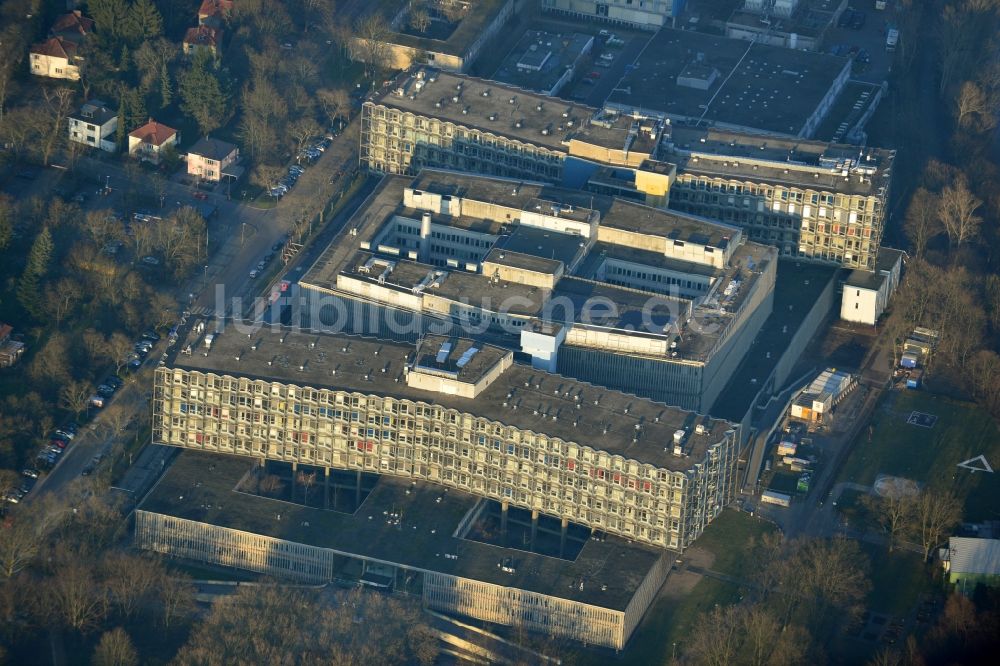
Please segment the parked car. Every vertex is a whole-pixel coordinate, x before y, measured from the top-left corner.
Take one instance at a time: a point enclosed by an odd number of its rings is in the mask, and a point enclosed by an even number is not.
[[[855,11],[851,8],[846,8],[841,14],[836,25],[840,28],[846,28],[851,22],[853,18]]]
[[[104,383],[118,390],[124,385],[124,381],[120,378],[114,375],[112,375],[105,379]]]
[[[106,399],[102,396],[94,394],[90,397],[88,402],[88,406],[100,409],[104,407],[106,403]]]
[[[148,329],[141,334],[141,338],[155,342],[159,341],[161,338],[154,330]]]
[[[96,393],[104,398],[109,399],[114,395],[115,391],[113,387],[106,385],[102,384],[96,388]]]
[[[272,252],[276,252],[280,251],[283,246],[283,242],[276,242],[271,246],[271,250]]]
[[[257,278],[259,274],[258,270],[255,269],[250,271],[249,276],[252,280]]]
[[[149,266],[158,266],[160,262],[157,258],[150,255],[148,255],[141,259],[142,263]]]
[[[289,167],[289,172],[292,173],[296,173],[301,175],[301,174],[305,172],[304,168],[298,165],[293,165]]]
[[[259,271],[263,271],[264,270],[266,266],[266,262],[262,260],[262,261],[258,262],[257,266],[257,270]]]
[[[54,431],[53,438],[64,439],[68,441],[72,440],[76,435],[76,430],[69,430],[65,428],[61,428]]]
[[[34,478],[38,478],[39,474],[38,470],[34,468],[27,468],[22,471],[22,475],[26,477]]]

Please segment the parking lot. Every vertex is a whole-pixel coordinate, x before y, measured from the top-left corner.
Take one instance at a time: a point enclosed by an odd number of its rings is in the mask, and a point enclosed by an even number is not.
[[[843,20],[829,27],[824,40],[824,51],[854,58],[852,78],[862,81],[879,84],[887,79],[892,68],[894,53],[886,50],[887,31],[892,26],[898,26],[895,3],[890,2],[885,10],[874,10],[871,3],[859,3],[855,2],[854,17],[860,11],[864,16],[863,24],[860,28],[842,25]]]

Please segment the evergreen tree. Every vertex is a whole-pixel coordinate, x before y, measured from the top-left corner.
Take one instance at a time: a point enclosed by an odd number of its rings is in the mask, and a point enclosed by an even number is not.
[[[171,81],[166,63],[164,62],[161,67],[160,78],[160,85],[161,107],[164,108],[171,104],[173,97],[173,93]]]
[[[118,122],[116,132],[116,141],[119,149],[127,148],[126,141],[126,135],[130,130],[127,126],[126,107],[124,91],[120,91],[119,97]]]
[[[47,275],[53,252],[53,241],[48,227],[44,227],[36,238],[29,253],[27,263],[18,286],[17,297],[22,306],[31,314],[37,317],[43,310],[41,300],[40,282]]]
[[[120,72],[127,72],[131,66],[131,57],[129,49],[127,45],[122,45],[122,46],[119,58],[119,65],[118,67]]]
[[[135,44],[160,36],[163,32],[163,19],[152,0],[137,0],[130,7],[125,23],[124,29],[125,37],[130,43]]]
[[[228,116],[228,108],[229,96],[227,88],[210,67],[211,55],[203,51],[197,53],[189,70],[180,78],[179,93],[182,101],[181,108],[184,112],[194,117],[202,134],[207,136],[211,131],[222,125]]]
[[[125,0],[88,0],[87,7],[90,15],[94,18],[98,34],[114,39],[121,37],[128,14],[128,10]]]

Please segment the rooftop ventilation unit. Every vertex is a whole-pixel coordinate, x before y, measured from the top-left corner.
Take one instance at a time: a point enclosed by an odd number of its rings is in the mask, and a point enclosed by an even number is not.
[[[436,362],[440,364],[444,363],[450,353],[452,349],[452,342],[446,342],[442,344],[442,345],[436,356]]]
[[[476,347],[471,347],[465,351],[459,359],[456,364],[458,368],[464,368],[471,360],[480,350]]]

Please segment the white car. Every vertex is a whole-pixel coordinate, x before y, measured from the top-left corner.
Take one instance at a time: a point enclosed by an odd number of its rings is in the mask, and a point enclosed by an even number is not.
[[[254,269],[250,271],[249,276],[252,280],[258,277],[259,273],[259,271],[255,269]]]

